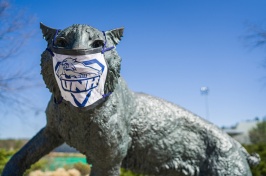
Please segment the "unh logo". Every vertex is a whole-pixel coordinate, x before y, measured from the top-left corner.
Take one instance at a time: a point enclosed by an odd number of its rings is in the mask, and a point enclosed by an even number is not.
[[[104,65],[101,63],[96,59],[89,60],[80,62],[70,57],[66,57],[62,62],[57,62],[56,66],[55,67],[55,72],[57,76],[60,80],[62,89],[67,92],[70,92],[76,104],[80,107],[84,107],[88,100],[90,96],[92,90],[98,86],[99,82],[99,81],[104,70]],[[75,95],[77,93],[84,93],[82,92],[87,92],[86,98],[84,99],[82,103],[80,103],[77,99]]]

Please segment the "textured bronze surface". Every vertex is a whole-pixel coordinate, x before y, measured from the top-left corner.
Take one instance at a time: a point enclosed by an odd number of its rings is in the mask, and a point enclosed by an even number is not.
[[[87,161],[93,165],[91,176],[118,176],[120,167],[128,168],[136,172],[150,175],[167,176],[251,176],[249,165],[257,165],[260,159],[258,155],[249,155],[245,149],[236,141],[223,132],[219,128],[205,120],[181,107],[161,99],[144,94],[130,91],[120,74],[120,67],[121,59],[115,50],[105,51],[105,58],[108,65],[108,72],[105,92],[113,92],[107,100],[93,109],[77,108],[65,101],[59,104],[54,103],[54,98],[59,100],[61,96],[58,86],[54,77],[52,57],[48,51],[44,51],[42,55],[41,64],[43,78],[47,87],[53,94],[46,110],[47,120],[47,125],[18,152],[12,158],[6,166],[2,176],[19,176],[36,161],[56,147],[65,142],[87,156]],[[91,49],[95,41],[103,41],[104,37],[102,32],[92,27],[85,25],[74,25],[60,31],[55,41],[55,45],[68,49],[74,50]],[[106,31],[108,47],[119,44],[123,33],[123,28]],[[51,47],[56,30],[41,24],[41,29],[49,47]]]

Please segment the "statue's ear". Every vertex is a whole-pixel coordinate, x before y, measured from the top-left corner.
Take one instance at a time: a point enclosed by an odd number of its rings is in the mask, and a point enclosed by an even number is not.
[[[40,23],[40,27],[42,31],[44,39],[49,43],[51,42],[57,30],[44,25],[43,23]]]
[[[120,41],[123,36],[123,34],[124,28],[117,28],[119,29],[110,30],[105,32],[107,36],[109,36],[112,40],[115,45],[117,45]]]

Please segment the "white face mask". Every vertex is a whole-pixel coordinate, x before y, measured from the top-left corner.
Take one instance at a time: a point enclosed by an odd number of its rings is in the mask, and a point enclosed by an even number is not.
[[[88,50],[89,49],[81,50],[75,50],[60,48],[54,46],[54,42],[58,32],[57,29],[53,42],[53,46],[51,49],[47,48],[46,50],[52,55],[53,59],[53,67],[55,78],[59,87],[61,94],[63,99],[70,102],[73,106],[78,107],[87,107],[97,103],[104,99],[112,93],[104,94],[104,87],[107,75],[108,68],[106,62],[104,58],[104,52],[111,50],[115,47],[106,48],[106,36],[104,32],[103,33],[105,37],[105,42],[103,47],[96,48]]]
[[[63,98],[64,99],[69,102],[76,107],[85,107],[89,106],[93,104],[104,97],[104,87],[106,79],[107,73],[107,65],[105,61],[104,56],[102,53],[89,54],[85,55],[80,55],[76,56],[59,54],[54,53],[53,62],[54,74]]]

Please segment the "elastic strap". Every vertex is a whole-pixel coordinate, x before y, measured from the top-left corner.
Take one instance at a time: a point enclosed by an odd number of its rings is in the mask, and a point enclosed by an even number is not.
[[[47,48],[46,47],[46,51],[47,51],[52,55],[50,56],[54,56],[54,54],[51,49]]]
[[[114,46],[107,48],[106,49],[107,40],[106,35],[104,31],[102,31],[105,38],[105,40],[103,48],[101,52],[103,55],[104,53],[105,52],[111,50],[115,48]]]
[[[57,29],[52,42],[53,47],[54,47],[54,43],[55,39],[58,34],[58,33],[60,30],[61,29]],[[50,48],[46,48],[46,52],[47,51],[52,55],[50,56],[54,56],[54,54]]]
[[[53,39],[53,42],[52,43],[54,47],[54,43],[56,36],[57,38],[58,32],[61,30],[57,29]]]
[[[104,98],[110,97],[109,96],[113,93],[111,92],[104,94],[103,97]]]
[[[106,32],[102,31],[105,38],[104,46],[103,47],[101,51],[102,55],[103,54],[107,51],[109,51],[115,48],[114,46],[107,48],[106,46],[107,42],[107,38],[105,33]],[[59,29],[57,29],[52,42],[52,46],[54,47],[54,43],[59,31],[61,30]],[[46,48],[46,50],[52,55],[50,56],[54,56],[54,54],[50,48]]]

